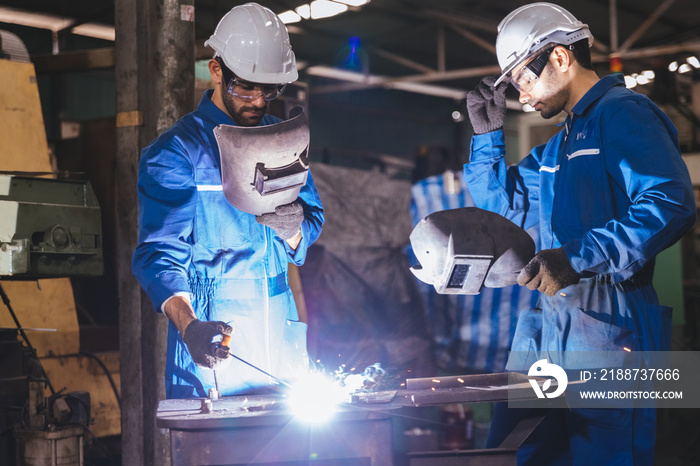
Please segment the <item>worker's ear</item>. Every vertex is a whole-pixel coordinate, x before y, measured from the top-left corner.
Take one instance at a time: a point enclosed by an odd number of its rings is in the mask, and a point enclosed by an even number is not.
[[[570,67],[572,63],[573,58],[571,53],[563,46],[558,45],[554,48],[550,56],[550,60],[553,66],[558,70],[562,72],[566,72]]]
[[[214,59],[210,59],[208,65],[210,73],[211,79],[214,83],[218,85],[222,82],[222,76],[223,72],[220,65],[218,61]]]

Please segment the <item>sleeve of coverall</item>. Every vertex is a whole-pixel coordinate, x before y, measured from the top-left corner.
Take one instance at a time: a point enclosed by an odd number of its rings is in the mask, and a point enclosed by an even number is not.
[[[512,221],[523,229],[531,228],[538,223],[539,209],[539,161],[544,146],[537,147],[524,159],[516,165],[507,168],[505,160],[505,147],[503,129],[472,136],[470,162],[464,165],[464,177],[476,206],[499,214]]]
[[[290,259],[295,265],[303,265],[306,257],[308,247],[316,241],[320,235],[325,219],[321,200],[314,183],[311,171],[309,171],[306,184],[302,188],[298,197],[302,202],[304,213],[304,219],[301,224],[302,238],[295,251],[288,245],[286,241],[284,243]]]
[[[191,162],[177,142],[171,141],[168,148],[153,144],[144,150],[139,165],[138,192],[139,204],[139,241],[132,258],[132,270],[137,279],[149,296],[156,310],[160,311],[162,302],[177,292],[190,292],[186,272],[191,259],[191,250],[187,240],[192,231],[195,212],[196,189]]]
[[[603,115],[600,124],[606,168],[610,177],[619,188],[625,191],[631,203],[627,212],[621,212],[602,227],[590,230],[584,238],[566,243],[564,247],[574,269],[580,272],[587,271],[599,274],[612,273],[620,280],[628,279],[643,266],[647,261],[678,240],[695,221],[695,205],[691,181],[676,142],[676,132],[665,117],[656,113],[660,112],[647,101],[629,99]]]

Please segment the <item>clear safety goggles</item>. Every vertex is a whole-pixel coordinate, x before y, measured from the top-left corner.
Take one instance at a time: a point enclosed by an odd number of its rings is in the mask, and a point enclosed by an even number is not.
[[[533,89],[549,60],[551,53],[554,49],[554,47],[538,55],[520,70],[511,78],[511,82],[518,91],[522,93],[529,93]]]
[[[265,101],[271,101],[279,97],[284,91],[287,85],[286,83],[282,84],[262,84],[245,81],[239,78],[225,65],[221,59],[217,58],[222,70],[223,76],[227,91],[232,95],[240,99],[248,101],[253,101],[262,96]]]

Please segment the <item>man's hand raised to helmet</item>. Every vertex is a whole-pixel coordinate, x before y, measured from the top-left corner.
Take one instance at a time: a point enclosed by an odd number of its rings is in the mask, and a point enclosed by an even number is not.
[[[503,127],[506,113],[506,103],[505,94],[508,84],[508,80],[501,81],[498,86],[493,87],[498,75],[484,77],[474,90],[468,93],[467,98],[467,108],[470,120],[475,134],[483,134],[489,132],[494,131]]]

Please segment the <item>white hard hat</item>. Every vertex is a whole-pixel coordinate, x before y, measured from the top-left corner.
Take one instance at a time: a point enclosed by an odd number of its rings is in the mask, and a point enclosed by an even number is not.
[[[289,83],[298,80],[295,57],[292,50],[286,26],[272,11],[256,3],[247,3],[232,8],[219,22],[214,32],[204,45],[213,48],[216,56],[220,57],[228,68],[244,80],[255,83],[274,84]]]
[[[498,85],[517,65],[549,44],[555,44],[568,45],[588,37],[589,47],[593,42],[593,37],[587,25],[579,21],[567,10],[555,4],[543,2],[539,2],[522,6],[512,12],[502,20],[498,27],[498,34],[496,42],[497,57],[502,73],[494,85]]]

